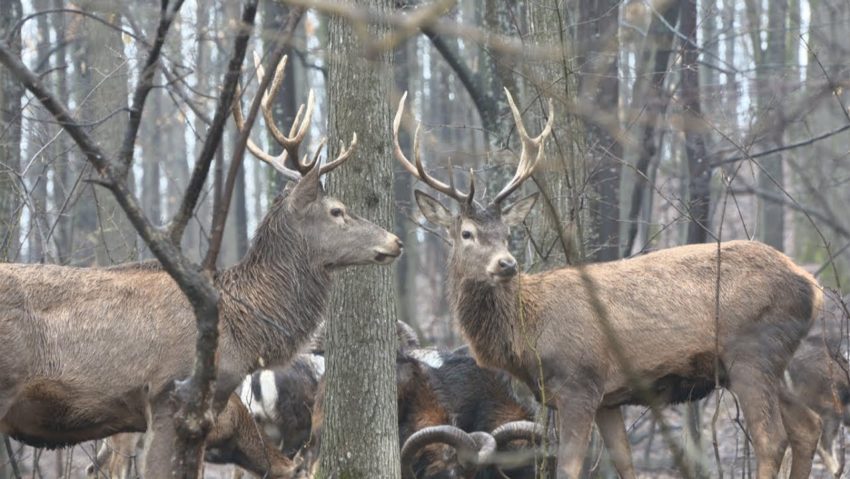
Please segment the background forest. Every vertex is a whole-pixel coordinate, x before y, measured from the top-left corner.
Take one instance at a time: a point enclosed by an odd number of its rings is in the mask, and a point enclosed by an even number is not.
[[[323,135],[330,135],[330,158],[339,152],[336,142],[359,134],[358,157],[327,180],[327,187],[353,209],[402,237],[406,250],[391,271],[357,269],[340,274],[328,317],[334,328],[329,344],[340,348],[391,341],[368,324],[376,318],[407,321],[425,344],[452,348],[464,343],[447,305],[445,234],[425,222],[413,203],[414,180],[392,157],[391,117],[403,92],[408,91],[408,112],[402,127],[402,148],[410,152],[415,121],[422,123],[422,159],[432,173],[462,183],[471,168],[482,195],[491,196],[513,175],[520,145],[502,88],[512,91],[531,133],[543,128],[548,98],[554,99],[554,126],[543,163],[522,189],[542,192],[542,200],[513,236],[511,248],[525,271],[618,259],[680,244],[750,238],[773,245],[815,274],[824,285],[848,292],[850,267],[850,4],[845,0],[437,0],[433,3],[379,0],[340,3],[321,0],[259,1],[240,79],[245,111],[258,88],[252,55],[266,63],[280,44],[289,60],[281,94],[273,99],[273,121],[288,128],[312,88],[317,106],[303,151],[314,151]],[[199,190],[180,243],[187,257],[212,269],[235,264],[248,250],[252,233],[286,180],[244,151],[244,142],[231,120],[224,123],[217,149],[206,143],[235,42],[244,29],[242,1],[186,0],[167,35],[130,155],[127,186],[154,227],[165,227],[181,213],[197,161],[211,161],[210,177]],[[155,257],[73,139],[10,70],[0,66],[0,260],[102,267]],[[122,141],[160,18],[160,2],[77,0],[0,0],[0,38],[62,103],[105,152],[127,152]],[[700,448],[705,474],[749,477],[753,460],[735,401],[728,396],[664,410],[673,434]],[[95,444],[47,452],[6,440],[0,447],[0,477],[80,477]],[[637,467],[647,477],[677,476],[670,453],[656,434],[656,420],[634,407],[627,420]],[[369,347],[330,360],[374,373]],[[281,150],[259,117],[251,137],[263,150],[276,154]],[[594,473],[607,478],[613,474],[596,444]],[[209,478],[226,471],[210,465]],[[357,409],[354,398],[338,410]],[[328,373],[346,377],[343,366]]]

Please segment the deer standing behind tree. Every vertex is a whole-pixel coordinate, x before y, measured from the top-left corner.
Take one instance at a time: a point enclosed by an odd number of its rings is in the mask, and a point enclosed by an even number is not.
[[[418,208],[429,221],[447,229],[451,243],[448,268],[450,306],[479,364],[506,370],[526,383],[541,401],[559,409],[558,477],[579,478],[594,418],[621,478],[635,478],[620,406],[628,404],[658,404],[699,398],[715,388],[715,380],[738,395],[756,452],[759,479],[775,478],[788,439],[793,451],[792,478],[808,478],[819,432],[819,418],[781,387],[782,372],[822,306],[822,293],[814,278],[781,253],[759,242],[741,241],[676,247],[627,260],[563,268],[536,274],[519,274],[517,262],[507,249],[509,228],[522,222],[536,201],[536,193],[505,207],[502,202],[527,179],[544,156],[544,142],[552,130],[553,107],[550,99],[548,121],[539,137],[530,138],[510,94],[505,89],[522,147],[516,174],[486,207],[475,201],[472,177],[468,194],[427,174],[420,159],[418,129],[413,141],[414,164],[407,159],[399,146],[398,135],[406,94],[401,100],[394,122],[395,156],[410,174],[459,203],[459,214],[453,214],[435,198],[416,190]]]
[[[160,268],[81,268],[47,265],[2,264],[0,274],[0,431],[30,445],[55,447],[106,437],[116,433],[146,431],[146,477],[169,477],[176,433],[171,395],[175,382],[190,376],[194,359],[196,329],[194,311],[172,278]],[[297,183],[272,202],[269,211],[258,227],[251,247],[240,263],[215,275],[215,284],[220,292],[220,339],[214,411],[220,411],[246,374],[259,368],[288,362],[308,339],[322,318],[334,269],[351,265],[388,264],[401,254],[401,243],[395,235],[348,212],[341,202],[325,195],[319,177],[340,165],[352,155],[357,139],[334,160],[322,166],[317,153],[312,162],[299,158],[298,149],[309,127],[313,103],[311,91],[305,113],[302,105],[289,136],[281,134],[270,121],[269,101],[280,87],[284,65],[282,61],[262,104],[270,128],[285,150],[275,158],[250,145],[250,151]],[[287,156],[297,166],[298,172],[284,166]]]

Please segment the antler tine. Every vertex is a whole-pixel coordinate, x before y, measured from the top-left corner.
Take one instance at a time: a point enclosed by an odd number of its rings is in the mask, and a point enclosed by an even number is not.
[[[314,91],[310,89],[308,95],[306,110],[302,118],[300,114],[303,108],[303,104],[299,109],[290,131],[290,136],[285,138],[282,144],[286,150],[288,150],[291,156],[296,159],[298,158],[298,149],[305,136],[309,129],[312,119],[312,114],[314,106]],[[302,175],[307,173],[315,165],[302,162],[298,162],[298,168]]]
[[[437,191],[443,193],[459,202],[471,202],[474,191],[474,187],[471,182],[471,188],[470,193],[465,194],[456,189],[453,184],[451,167],[449,172],[450,178],[450,184],[444,183],[427,174],[421,161],[419,135],[422,123],[418,123],[414,136],[413,150],[415,165],[406,157],[401,148],[399,143],[398,134],[406,100],[407,92],[402,95],[393,123],[393,131],[394,153],[397,159],[407,171],[413,175],[418,179]]]
[[[320,174],[324,174],[331,171],[339,166],[350,158],[352,154],[356,149],[357,145],[357,137],[356,133],[353,133],[352,139],[347,149],[343,149],[345,144],[340,140],[340,153],[335,160],[326,164],[321,166]]]
[[[519,187],[533,172],[536,166],[544,155],[544,147],[546,138],[551,134],[554,120],[554,106],[551,98],[548,103],[549,113],[546,125],[537,137],[531,138],[526,131],[520,112],[507,88],[504,88],[507,99],[513,115],[522,146],[519,162],[515,174],[509,182],[496,196],[493,203],[498,204]]]
[[[289,135],[285,134],[276,126],[271,102],[278,94],[285,78],[285,68],[289,57],[284,56],[276,67],[272,81],[267,90],[262,93],[261,108],[268,129],[274,138],[295,161],[299,172],[303,175],[307,173],[314,164],[299,160],[298,150],[309,129],[312,119],[312,114],[315,102],[313,89],[309,90],[306,111],[304,105],[300,105],[289,131]],[[258,81],[262,82],[265,72],[258,54],[254,51],[254,60]],[[288,157],[282,156],[284,161]]]
[[[283,145],[286,140],[286,135],[280,131],[275,123],[271,101],[277,94],[283,83],[285,69],[288,59],[285,54],[281,61],[276,67],[272,81],[267,91],[263,92],[263,96],[261,102],[261,109],[268,129],[272,135],[279,144]],[[257,75],[258,83],[262,83],[265,72],[261,62],[260,56],[254,51],[254,62]]]
[[[271,166],[288,178],[296,181],[300,179],[301,175],[296,171],[285,166],[285,161],[288,155],[285,149],[278,157],[271,155],[265,152],[248,137],[247,148],[255,157]],[[240,131],[244,130],[244,121],[240,103],[241,89],[237,86],[235,97],[231,108],[234,118],[236,126]]]

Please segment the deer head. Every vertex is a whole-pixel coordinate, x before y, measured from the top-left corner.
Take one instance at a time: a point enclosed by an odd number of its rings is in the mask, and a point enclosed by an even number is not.
[[[287,58],[285,56],[277,67],[268,91],[262,92],[261,107],[266,124],[272,136],[283,148],[281,155],[270,155],[249,139],[247,146],[249,151],[260,160],[270,165],[287,178],[293,181],[274,202],[266,219],[284,218],[287,223],[309,241],[318,260],[326,267],[333,268],[351,265],[374,264],[389,264],[402,253],[402,244],[399,238],[367,220],[351,213],[341,201],[326,194],[320,180],[321,176],[338,167],[351,157],[357,146],[356,133],[346,149],[340,140],[340,154],[332,161],[322,164],[320,154],[327,141],[324,137],[311,160],[306,154],[299,158],[299,148],[309,129],[314,105],[314,95],[311,89],[308,95],[307,106],[300,105],[288,135],[280,131],[275,124],[271,102],[282,86]],[[239,102],[234,101],[233,114],[237,126],[240,130],[245,127]],[[253,57],[260,84],[265,73],[256,52]],[[289,168],[286,163],[290,158],[296,169]]]
[[[531,175],[535,167],[544,155],[544,142],[551,132],[553,119],[553,103],[549,100],[549,118],[542,132],[533,139],[526,132],[520,113],[507,89],[505,90],[522,146],[518,167],[512,179],[485,207],[474,200],[475,187],[471,170],[468,193],[462,192],[455,187],[450,171],[448,184],[441,182],[426,172],[421,162],[419,132],[421,125],[417,127],[413,144],[414,163],[410,162],[399,146],[398,134],[407,93],[402,96],[393,124],[395,156],[406,170],[433,189],[455,200],[459,206],[459,212],[455,214],[435,198],[419,190],[414,191],[419,209],[428,221],[446,228],[452,245],[451,262],[467,279],[492,283],[502,283],[510,280],[518,273],[516,261],[508,249],[509,228],[522,222],[536,202],[538,193],[532,194],[510,205],[504,206],[503,202]]]

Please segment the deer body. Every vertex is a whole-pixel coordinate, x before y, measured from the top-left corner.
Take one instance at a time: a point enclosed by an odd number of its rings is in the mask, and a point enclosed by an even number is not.
[[[546,373],[553,366],[566,363],[591,375],[601,389],[603,406],[643,403],[631,389],[592,304],[592,294],[598,297],[632,371],[651,383],[654,395],[680,392],[672,385],[691,384],[696,390],[713,389],[715,358],[721,361],[720,381],[728,380],[727,367],[733,365],[737,356],[751,354],[750,347],[757,347],[760,353],[789,357],[809,327],[818,303],[811,276],[774,249],[756,242],[734,241],[722,245],[719,333],[715,355],[715,294],[717,245],[708,244],[674,248],[623,261],[583,266],[590,283],[586,284],[578,268],[560,269],[533,275],[519,275],[504,285],[463,279],[461,271],[452,271],[450,290],[452,308],[478,360],[488,366],[502,368],[524,378],[528,384],[558,387],[557,374],[538,379],[537,353]],[[783,336],[749,337],[751,333],[766,332],[773,328]],[[689,398],[675,397],[666,402],[678,402]],[[452,261],[450,271],[460,266]]]
[[[158,268],[78,268],[44,265],[0,265],[0,335],[5,345],[24,340],[27,345],[23,354],[0,359],[0,370],[13,371],[22,378],[14,399],[0,422],[0,429],[31,444],[54,447],[104,437],[116,432],[145,431],[145,405],[169,391],[174,380],[189,376],[194,358],[195,317],[184,295],[166,272]],[[284,256],[266,255],[254,248],[239,265],[221,274],[215,281],[224,293],[221,304],[221,334],[217,393],[222,404],[245,375],[258,367],[259,359],[269,365],[288,362],[302,344],[306,343],[321,318],[325,298],[330,285],[330,273],[302,258],[312,252],[297,248],[293,238],[275,238],[291,249]],[[281,287],[311,291],[312,295],[296,296],[274,293]],[[257,242],[271,241],[259,233]]]
[[[408,172],[460,204],[456,215],[432,196],[416,190],[416,202],[426,219],[448,230],[451,246],[448,275],[451,307],[479,363],[507,370],[525,382],[546,403],[558,409],[560,429],[557,475],[563,478],[579,478],[594,420],[621,477],[635,478],[620,405],[650,402],[657,404],[697,399],[712,391],[716,379],[738,396],[756,453],[759,479],[775,477],[788,442],[793,454],[791,478],[808,478],[819,432],[819,417],[780,385],[784,370],[822,305],[822,294],[814,278],[780,252],[760,243],[735,241],[717,244],[690,245],[666,250],[627,260],[562,269],[531,275],[518,274],[517,262],[508,250],[509,228],[522,222],[536,202],[536,193],[506,207],[501,203],[527,179],[541,159],[554,116],[550,99],[548,121],[541,134],[533,139],[526,131],[518,108],[506,93],[522,146],[517,173],[486,207],[474,201],[474,182],[466,194],[428,175],[420,160],[418,132],[414,139],[415,166],[399,147],[398,132],[404,105],[403,97],[394,122],[395,156]]]

